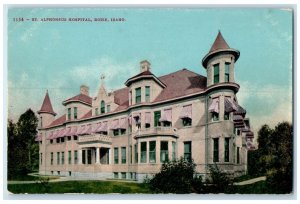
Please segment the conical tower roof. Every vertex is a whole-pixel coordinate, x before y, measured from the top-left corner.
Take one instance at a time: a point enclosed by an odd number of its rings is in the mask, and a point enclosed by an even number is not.
[[[48,92],[47,90],[41,109],[37,112],[40,114],[41,113],[47,113],[51,114],[55,116],[56,114],[53,109],[50,99]]]
[[[220,31],[219,31],[217,36],[208,54],[204,57],[202,61],[202,65],[206,68],[208,61],[215,56],[221,54],[230,54],[234,55],[235,59],[235,61],[237,61],[239,57],[240,53],[239,51],[231,48],[229,46],[223,37]]]
[[[219,31],[217,36],[209,52],[213,52],[220,49],[230,49],[230,48],[224,39],[220,31]]]

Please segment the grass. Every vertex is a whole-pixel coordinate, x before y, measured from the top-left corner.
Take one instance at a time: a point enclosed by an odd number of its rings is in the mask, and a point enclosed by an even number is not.
[[[13,178],[10,178],[9,181],[37,181],[41,179],[48,179],[50,180],[57,179],[60,177],[54,176],[44,176],[38,175],[40,176],[24,175],[14,175]]]
[[[253,184],[237,186],[231,186],[227,189],[225,193],[232,194],[275,194],[274,190],[268,187],[266,183],[266,181],[258,181],[260,182],[253,183]]]
[[[151,193],[145,184],[135,183],[124,182],[110,181],[64,181],[66,182],[48,183],[22,184],[8,184],[8,189],[11,193],[20,194],[26,193],[31,194],[49,193],[50,194],[59,193],[57,194],[66,193],[85,193],[98,194],[117,193],[126,194],[141,193],[145,194],[147,193]]]

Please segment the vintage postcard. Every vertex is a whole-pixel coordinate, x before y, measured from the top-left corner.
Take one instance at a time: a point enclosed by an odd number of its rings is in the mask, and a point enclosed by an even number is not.
[[[259,8],[187,7],[136,8],[72,7],[33,7],[7,6],[7,71],[8,75],[7,162],[7,193],[12,194],[60,194],[73,193],[96,194],[211,194],[293,194],[293,104],[292,100],[293,74],[293,18],[295,14],[292,7]]]

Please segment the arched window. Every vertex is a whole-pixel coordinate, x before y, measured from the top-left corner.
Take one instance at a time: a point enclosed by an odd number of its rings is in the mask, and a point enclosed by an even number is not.
[[[102,99],[101,104],[101,113],[105,113],[105,103]]]

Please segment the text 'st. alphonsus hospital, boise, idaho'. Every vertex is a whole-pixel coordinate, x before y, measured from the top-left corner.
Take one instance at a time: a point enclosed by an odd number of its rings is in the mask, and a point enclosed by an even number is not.
[[[246,173],[247,163],[247,151],[253,148],[253,133],[250,129],[250,122],[246,115],[246,110],[239,105],[236,97],[239,87],[234,78],[235,64],[241,53],[237,50],[230,48],[220,32],[207,55],[202,59],[202,65],[206,69],[207,77],[203,76],[185,69],[159,77],[155,76],[151,71],[150,63],[145,60],[140,63],[140,73],[128,79],[125,83],[126,87],[112,92],[107,92],[103,80],[97,95],[93,98],[89,94],[89,88],[81,85],[79,94],[64,101],[65,114],[55,119],[56,114],[52,107],[48,91],[39,112],[39,127],[36,139],[39,143],[39,173],[49,175],[59,175],[82,178],[102,179],[109,178],[143,181],[146,175],[150,176],[160,171],[161,165],[165,162],[182,157],[187,160],[193,159],[196,165],[196,171],[203,176],[208,174],[208,165],[216,163],[222,169],[237,176]]]

